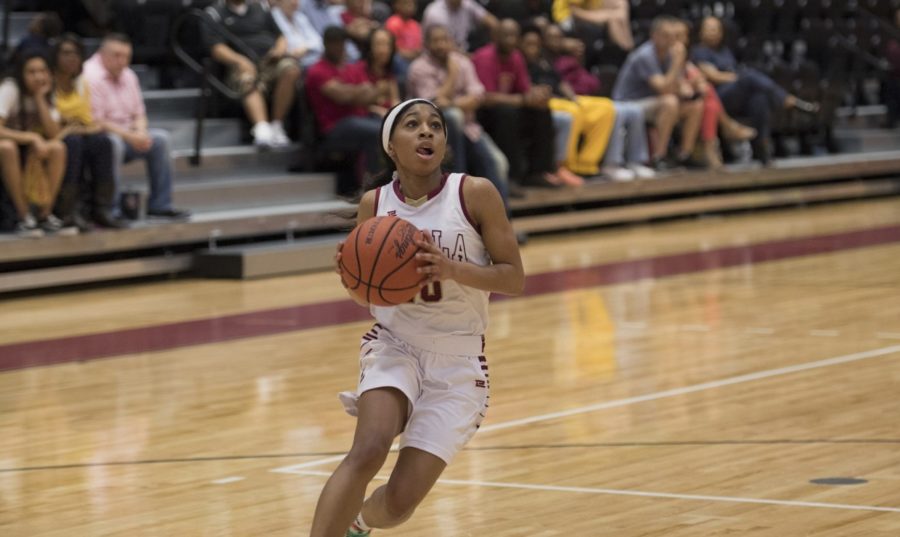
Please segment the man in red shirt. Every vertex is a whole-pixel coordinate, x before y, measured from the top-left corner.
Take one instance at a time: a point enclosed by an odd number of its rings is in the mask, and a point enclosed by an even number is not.
[[[551,94],[550,88],[542,85],[532,87],[524,58],[517,49],[520,32],[519,25],[510,18],[500,21],[494,42],[477,50],[472,57],[477,73],[485,89],[483,101],[478,113],[478,120],[510,161],[509,178],[521,185],[550,186],[559,182],[553,173],[556,168],[554,161],[554,134],[552,116],[548,104]]]
[[[324,53],[320,61],[310,67],[307,73],[306,88],[308,98],[317,122],[317,135],[321,138],[323,151],[347,153],[362,158],[365,170],[373,174],[378,172],[381,166],[380,146],[378,139],[380,131],[380,119],[367,115],[367,107],[377,102],[379,94],[374,85],[368,82],[349,83],[342,80],[341,73],[345,66],[345,44],[347,37],[346,31],[338,27],[328,27],[323,35]],[[338,193],[342,195],[354,195],[362,182],[356,177],[352,163],[338,173]]]

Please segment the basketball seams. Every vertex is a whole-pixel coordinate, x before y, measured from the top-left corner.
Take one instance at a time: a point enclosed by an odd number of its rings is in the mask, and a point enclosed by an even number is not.
[[[384,249],[385,245],[390,237],[393,230],[402,220],[394,216],[392,224],[382,236],[381,244],[380,244],[371,264],[371,271],[368,278],[366,294],[366,301],[371,303],[370,295],[371,295],[373,279],[378,265],[378,261]],[[381,224],[387,217],[379,217],[379,219],[375,224],[376,230]]]
[[[403,268],[406,264],[415,259],[416,254],[422,250],[422,248],[416,245],[416,250],[406,259],[390,272],[383,277],[377,286],[379,291],[378,292],[380,297],[387,302],[391,302],[384,296],[383,291],[401,291],[411,289],[419,286],[419,282],[415,285],[401,288],[388,288],[384,287],[384,283],[393,275]],[[423,234],[420,230],[419,234]]]

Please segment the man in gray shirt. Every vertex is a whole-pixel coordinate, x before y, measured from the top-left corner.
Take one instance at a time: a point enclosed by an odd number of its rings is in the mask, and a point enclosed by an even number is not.
[[[654,18],[651,29],[651,39],[630,53],[618,75],[612,94],[613,100],[635,102],[643,108],[646,119],[656,125],[656,137],[653,142],[652,161],[655,167],[664,169],[682,165],[688,162],[696,144],[703,114],[703,96],[681,94],[681,89],[687,55],[685,46],[676,40],[674,18],[665,16]],[[674,159],[666,159],[673,129],[681,121],[681,139],[679,149]]]

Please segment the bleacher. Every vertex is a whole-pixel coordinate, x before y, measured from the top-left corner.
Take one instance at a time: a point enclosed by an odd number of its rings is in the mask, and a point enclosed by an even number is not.
[[[143,85],[151,126],[171,130],[176,170],[174,205],[192,209],[194,216],[189,222],[166,223],[143,220],[126,230],[101,230],[76,236],[24,240],[0,233],[0,292],[127,278],[193,272],[219,277],[255,277],[295,270],[330,268],[333,243],[347,224],[348,203],[334,196],[334,175],[329,172],[291,172],[308,148],[299,144],[285,151],[259,153],[247,140],[247,125],[237,104],[204,81],[203,75],[176,57],[171,29],[189,11],[211,3],[207,0],[150,0],[127,3],[136,11],[118,23],[135,38],[135,69]],[[881,43],[896,30],[886,21],[900,0],[739,0],[726,2],[703,0],[632,0],[632,25],[638,43],[646,38],[650,18],[664,12],[696,20],[710,13],[731,20],[728,33],[742,60],[760,67],[802,97],[823,103],[822,113],[812,120],[786,113],[775,124],[781,154],[769,169],[739,160],[724,173],[689,171],[631,183],[590,182],[583,189],[529,189],[524,198],[511,202],[515,229],[531,234],[677,217],[895,195],[900,191],[900,133],[878,128],[884,113],[879,101],[878,80],[885,73],[879,57]],[[8,25],[8,43],[14,43],[23,35],[37,2],[4,1],[3,29]],[[125,187],[139,191],[147,190],[142,162],[125,167]],[[621,54],[610,50],[596,70],[610,89]],[[202,105],[205,112],[199,124],[196,110]],[[96,47],[99,40],[88,38],[89,47]]]

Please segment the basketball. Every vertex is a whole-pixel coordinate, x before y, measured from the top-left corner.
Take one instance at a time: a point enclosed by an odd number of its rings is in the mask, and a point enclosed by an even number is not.
[[[419,265],[414,256],[420,249],[415,242],[417,238],[424,238],[424,234],[409,222],[396,216],[372,217],[360,224],[350,232],[341,249],[341,276],[343,284],[357,297],[377,306],[393,306],[410,301],[419,291],[423,275],[417,272]]]

